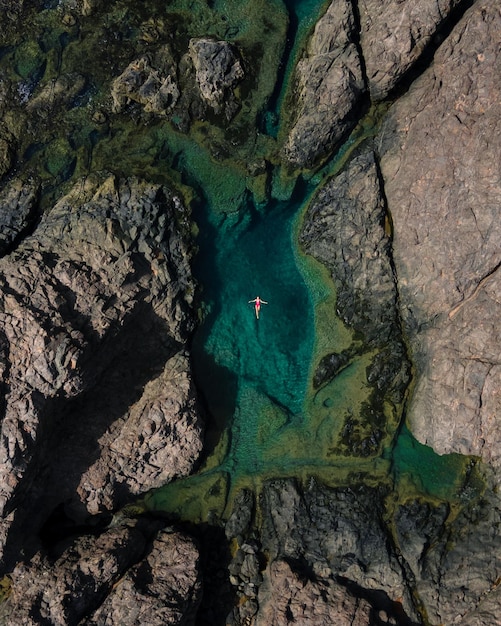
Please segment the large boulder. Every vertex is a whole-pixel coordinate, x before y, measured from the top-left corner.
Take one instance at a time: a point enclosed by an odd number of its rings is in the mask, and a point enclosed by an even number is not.
[[[216,114],[224,113],[228,120],[232,118],[238,109],[238,104],[234,94],[234,89],[244,76],[243,64],[235,47],[225,41],[216,41],[207,37],[191,39],[189,43],[189,54],[194,65],[197,83],[202,97]]]
[[[492,2],[477,2],[467,13],[437,53],[431,67],[392,108],[381,132],[381,165],[386,195],[394,226],[393,252],[398,281],[401,311],[416,366],[417,382],[408,414],[412,431],[419,440],[430,445],[439,453],[454,452],[477,455],[496,466],[500,466],[501,413],[499,352],[501,343],[499,290],[501,282],[500,267],[501,224],[499,218],[501,199],[501,177],[498,164],[501,160],[501,89],[499,79],[501,68],[498,39],[501,22],[501,10]]]

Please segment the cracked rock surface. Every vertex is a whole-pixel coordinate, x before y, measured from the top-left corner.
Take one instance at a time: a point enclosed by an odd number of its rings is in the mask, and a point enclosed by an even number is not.
[[[409,413],[413,434],[440,453],[452,451],[480,456],[497,467],[501,464],[499,442],[501,438],[499,389],[501,382],[499,351],[501,337],[499,324],[500,300],[501,227],[499,217],[501,201],[500,143],[501,105],[499,40],[494,34],[501,28],[501,12],[492,2],[478,2],[463,18],[437,53],[432,66],[392,108],[381,132],[381,167],[385,183],[385,191],[394,226],[394,259],[399,281],[400,305],[418,372],[418,380]]]

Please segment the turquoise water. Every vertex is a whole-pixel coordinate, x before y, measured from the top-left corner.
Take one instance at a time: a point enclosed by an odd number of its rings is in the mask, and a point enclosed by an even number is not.
[[[263,422],[273,416],[281,425],[301,422],[314,339],[313,304],[302,276],[297,266],[292,236],[298,204],[291,202],[275,203],[259,210],[250,199],[246,200],[234,211],[200,212],[199,254],[194,266],[195,276],[203,286],[202,305],[205,318],[194,342],[195,370],[197,381],[212,416],[222,426],[231,422],[232,436],[225,464],[244,472],[258,471],[262,466],[260,434]],[[248,302],[258,295],[269,304],[261,306],[260,318],[256,319],[253,304]]]
[[[268,110],[264,116],[264,131],[275,138],[278,134],[280,123],[280,113],[298,57],[302,53],[307,35],[324,12],[329,4],[329,0],[283,0],[289,14],[289,26],[288,39],[285,51],[281,70],[274,94],[269,104]]]

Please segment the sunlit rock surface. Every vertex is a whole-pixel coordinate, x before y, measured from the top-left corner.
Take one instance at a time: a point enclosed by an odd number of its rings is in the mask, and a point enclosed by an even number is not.
[[[501,69],[497,34],[501,26],[501,12],[495,4],[479,2],[469,11],[437,53],[432,66],[391,109],[381,131],[381,166],[389,208],[394,224],[394,258],[398,279],[401,309],[418,374],[417,385],[409,411],[410,424],[415,436],[441,453],[453,451],[477,455],[499,467],[501,460],[499,443],[501,438],[499,387],[501,383],[499,359],[500,333],[499,277],[501,229],[498,212],[501,201],[501,179],[498,165],[501,158],[501,95],[498,77]]]
[[[469,4],[461,0],[425,0],[417,3],[412,0],[365,0],[358,3],[360,19],[360,35],[368,86],[373,100],[381,100],[391,92],[405,76],[408,71],[427,53],[439,45],[443,36],[442,32],[455,8]]]
[[[499,9],[494,2],[376,2],[252,0],[150,2],[86,0],[0,2],[0,275],[1,545],[0,614],[6,623],[243,625],[347,623],[363,625],[498,624],[501,508],[492,466],[499,466],[498,270],[499,266]],[[211,425],[202,462],[202,429],[191,365]],[[191,244],[199,245],[196,315],[192,314]],[[415,434],[441,452],[475,453],[484,461],[452,454],[441,457],[417,442],[403,422],[406,417]],[[248,301],[258,293],[269,302],[258,322]],[[204,325],[193,340],[196,319]]]
[[[321,158],[329,155],[347,135],[357,122],[365,85],[363,79],[359,52],[356,45],[356,26],[351,3],[345,0],[333,0],[326,12],[317,23],[313,34],[308,44],[305,55],[298,63],[295,70],[292,109],[292,127],[289,132],[284,149],[286,159],[293,165],[301,168],[314,166]]]
[[[46,214],[32,235],[9,255],[0,260],[2,341],[4,406],[0,470],[2,477],[3,543],[9,526],[30,524],[30,533],[62,501],[77,516],[113,509],[139,491],[143,491],[190,471],[201,449],[201,423],[183,345],[192,327],[189,306],[192,288],[187,249],[176,226],[184,209],[179,199],[166,188],[134,179],[120,180],[112,176],[100,176],[79,183]]]

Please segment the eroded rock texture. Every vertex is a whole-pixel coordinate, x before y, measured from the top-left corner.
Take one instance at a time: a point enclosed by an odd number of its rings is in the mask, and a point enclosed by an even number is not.
[[[381,165],[388,204],[394,223],[394,257],[398,278],[402,314],[418,370],[418,381],[409,412],[410,424],[415,435],[440,453],[453,451],[478,455],[498,467],[501,463],[499,442],[501,438],[499,389],[501,372],[499,360],[500,333],[499,268],[501,261],[499,208],[501,204],[501,178],[499,167],[501,156],[500,126],[501,110],[499,36],[501,13],[495,2],[479,2],[469,11],[437,53],[432,66],[393,107],[381,132]]]
[[[125,504],[131,496],[189,472],[200,453],[202,429],[184,345],[192,327],[189,307],[192,287],[187,248],[176,225],[183,220],[183,204],[167,188],[135,179],[121,180],[111,175],[91,177],[77,185],[44,216],[36,230],[14,252],[0,260],[2,379],[4,395],[0,466],[3,514],[2,531],[5,564],[22,545],[36,540],[36,531],[55,507],[63,504],[67,515],[75,520]]]
[[[353,160],[340,175],[330,180],[313,199],[305,216],[300,238],[303,249],[329,268],[337,293],[337,314],[363,338],[362,346],[354,344],[344,352],[324,355],[317,369],[314,382],[319,385],[334,377],[364,351],[371,350],[376,351],[367,375],[368,383],[374,386],[371,408],[358,424],[350,414],[346,419],[343,434],[351,454],[357,453],[366,456],[375,452],[385,436],[393,437],[400,415],[384,415],[384,404],[389,402],[393,407],[401,404],[410,376],[410,366],[401,334],[397,302],[397,289],[392,265],[390,237],[386,231],[386,208],[377,163],[373,153],[367,153]]]
[[[360,59],[356,43],[356,29],[352,4],[345,0],[333,0],[324,16],[317,23],[303,59],[299,61],[296,68],[293,109],[294,113],[292,125],[284,149],[285,158],[293,165],[301,168],[314,166],[321,158],[331,154],[357,122],[365,85],[363,79]]]
[[[12,590],[8,600],[0,606],[0,618],[1,622],[28,626],[46,623],[62,626],[73,624],[120,624],[130,626],[177,624],[191,624],[199,601],[201,589],[198,571],[198,552],[192,541],[182,534],[160,530],[143,521],[134,525],[111,528],[98,537],[84,535],[76,540],[54,559],[44,558],[38,552],[29,564],[19,563],[11,574]]]
[[[454,9],[466,4],[460,0],[425,0],[417,3],[412,0],[365,0],[358,3],[360,15],[361,40],[368,85],[372,99],[379,100],[387,96],[405,75],[428,50],[439,45],[441,38],[440,30],[447,22]]]

